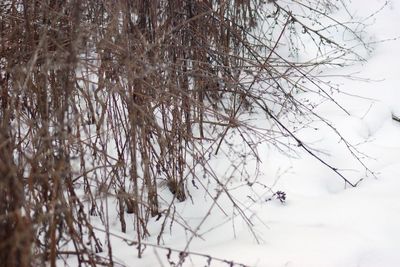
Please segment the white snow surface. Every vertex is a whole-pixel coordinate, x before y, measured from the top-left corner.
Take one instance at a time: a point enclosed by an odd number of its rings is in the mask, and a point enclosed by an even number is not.
[[[392,113],[400,117],[400,39],[384,42],[378,42],[368,61],[364,64],[332,71],[336,74],[357,73],[356,77],[369,78],[369,82],[357,80],[334,78],[343,93],[336,95],[336,100],[350,112],[349,116],[328,103],[321,104],[316,111],[325,118],[362,152],[369,156],[362,158],[376,177],[367,172],[348,152],[335,134],[322,124],[315,123],[316,130],[306,129],[298,131],[298,135],[304,142],[325,153],[320,155],[353,181],[363,178],[356,188],[346,187],[340,177],[306,153],[299,150],[298,156],[289,158],[270,146],[261,145],[259,149],[262,162],[260,166],[261,175],[258,181],[276,191],[284,191],[287,197],[285,204],[274,198],[266,202],[271,195],[271,190],[256,183],[250,191],[238,177],[233,178],[230,192],[243,207],[243,212],[251,219],[251,227],[233,210],[231,202],[224,193],[217,199],[221,209],[215,206],[202,190],[191,189],[193,200],[175,204],[184,221],[194,229],[199,225],[198,237],[191,240],[188,251],[251,266],[284,266],[303,267],[322,266],[361,267],[400,266],[400,123],[391,119]],[[115,262],[128,266],[169,266],[166,249],[147,246],[140,260],[137,256],[136,246],[127,246],[120,238],[112,237]],[[392,39],[400,35],[400,0],[394,0],[377,15],[375,23],[368,28],[368,33],[376,40]],[[160,245],[178,250],[184,250],[192,234],[175,223],[170,229],[169,221]],[[375,0],[368,1],[352,0],[351,7],[359,17],[369,14],[383,5],[385,1]],[[153,218],[149,226],[151,236],[143,242],[154,245],[164,217],[157,221]],[[182,266],[207,266],[207,257],[189,254]],[[113,233],[134,240],[136,235],[131,228],[126,234],[119,233],[118,218],[110,226]],[[224,162],[222,158],[214,162],[218,172],[224,173]],[[228,263],[212,259],[210,266],[229,266]],[[177,262],[179,257],[177,252],[172,252],[169,260]],[[210,215],[202,224],[202,219],[210,210]],[[110,210],[114,210],[115,203],[110,200]],[[354,97],[349,94],[363,97]]]

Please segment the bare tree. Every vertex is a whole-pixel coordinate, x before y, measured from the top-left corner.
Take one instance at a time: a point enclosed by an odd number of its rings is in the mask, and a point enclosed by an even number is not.
[[[352,37],[356,46],[364,45],[361,36],[363,23],[337,21],[328,13],[336,8],[331,1],[294,1],[290,4],[278,1],[244,0],[218,1],[211,0],[63,1],[3,1],[0,5],[0,84],[0,199],[0,266],[34,266],[48,263],[55,267],[59,257],[75,255],[80,265],[97,266],[105,261],[112,265],[113,261],[107,212],[102,200],[110,196],[117,200],[121,232],[127,231],[126,213],[134,214],[135,243],[140,258],[144,239],[148,234],[147,225],[151,217],[164,215],[163,232],[168,218],[174,220],[173,201],[186,201],[190,194],[187,183],[202,184],[201,171],[210,175],[221,188],[218,194],[230,194],[208,163],[211,154],[219,153],[230,144],[226,137],[232,132],[237,132],[254,157],[258,158],[257,143],[262,141],[276,143],[274,130],[262,131],[242,120],[241,115],[264,111],[281,134],[289,136],[310,154],[318,158],[279,118],[288,113],[316,114],[293,96],[298,92],[313,91],[334,101],[323,82],[314,71],[324,65],[344,65],[363,58],[352,49],[331,35],[331,31],[344,31]],[[304,37],[313,40],[317,52],[314,59],[303,62],[294,60]],[[100,216],[107,231],[107,249],[99,242],[89,216]],[[163,185],[174,195],[171,203],[160,202],[159,187]],[[349,185],[356,186],[332,166],[320,159]],[[96,252],[108,250],[108,259],[97,257]],[[230,197],[235,208],[245,218],[240,206]],[[357,151],[348,144],[349,149],[357,158]]]

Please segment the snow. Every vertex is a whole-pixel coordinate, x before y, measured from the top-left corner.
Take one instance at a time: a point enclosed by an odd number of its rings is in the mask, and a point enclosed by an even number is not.
[[[184,250],[192,234],[180,225],[190,225],[192,229],[198,228],[200,236],[191,240],[188,251],[236,262],[249,266],[285,266],[289,267],[334,266],[351,267],[400,266],[400,123],[391,119],[391,113],[400,115],[400,39],[377,43],[367,63],[334,71],[330,74],[344,74],[357,72],[356,76],[371,80],[367,82],[355,79],[332,78],[334,82],[340,83],[342,94],[338,94],[336,99],[350,112],[349,116],[327,101],[319,105],[315,111],[330,122],[341,134],[363,154],[359,154],[372,172],[365,171],[349,152],[342,140],[323,122],[314,122],[311,127],[297,131],[299,138],[317,150],[317,154],[337,168],[354,182],[363,179],[356,188],[345,187],[343,181],[331,170],[306,153],[299,150],[295,156],[289,158],[272,147],[262,144],[260,148],[262,178],[249,189],[245,182],[234,176],[228,185],[231,194],[251,221],[251,228],[240,214],[232,209],[232,200],[224,194],[215,194],[219,207],[202,191],[191,187],[193,200],[174,204],[178,214],[183,216],[170,228],[169,219],[160,246],[180,250]],[[137,258],[136,247],[128,245],[119,238],[112,236],[114,260],[128,266],[169,266],[167,258],[168,250],[155,246],[147,246],[141,259]],[[375,40],[392,39],[400,36],[400,0],[394,0],[376,16],[376,20],[367,30]],[[353,0],[351,6],[358,16],[369,14],[383,5],[384,1],[374,0],[369,1]],[[156,239],[164,217],[157,221],[155,217],[148,226],[152,236],[143,242],[156,245]],[[183,266],[207,266],[207,257],[188,255]],[[223,157],[213,161],[220,176],[230,172],[228,167],[224,168]],[[271,196],[270,187],[274,191],[284,191],[287,197],[284,203]],[[132,228],[127,234],[119,233],[117,222],[111,232],[129,239],[135,239]],[[210,266],[230,266],[227,262],[212,259]],[[177,262],[179,257],[177,252],[172,252],[170,260]],[[300,97],[313,98],[306,94]],[[256,166],[250,161],[248,166]]]

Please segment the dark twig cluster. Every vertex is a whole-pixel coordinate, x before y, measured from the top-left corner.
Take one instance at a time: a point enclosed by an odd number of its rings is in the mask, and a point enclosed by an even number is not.
[[[335,172],[348,184],[355,185],[328,163],[322,160],[301,141],[280,119],[286,114],[313,114],[303,103],[299,103],[294,96],[298,92],[315,92],[334,102],[324,83],[314,71],[321,66],[346,64],[361,58],[330,35],[330,30],[344,30],[356,39],[360,36],[359,28],[332,19],[327,12],[333,8],[331,1],[294,2],[286,6],[277,1],[245,0],[218,1],[214,0],[127,0],[105,1],[71,0],[29,1],[15,0],[0,2],[0,266],[56,266],[58,261],[74,255],[79,266],[113,265],[108,200],[115,199],[121,232],[133,229],[139,258],[147,244],[142,240],[149,235],[147,224],[152,217],[163,218],[159,241],[169,221],[179,224],[196,237],[200,228],[190,229],[175,211],[174,203],[191,197],[188,187],[204,189],[215,204],[210,209],[222,209],[217,200],[223,193],[251,229],[252,223],[226,187],[232,177],[224,180],[215,173],[208,161],[216,154],[241,158],[234,164],[231,176],[244,175],[243,168],[249,156],[258,159],[257,144],[263,141],[278,145],[277,134],[291,137],[303,148]],[[299,31],[311,38],[318,49],[315,59],[304,62],[295,61]],[[240,118],[258,110],[266,113],[271,120],[272,128],[260,129]],[[229,139],[232,133],[237,134],[249,152],[244,156],[235,150]],[[105,241],[100,240],[91,219],[97,216],[106,229]],[[202,175],[211,179],[218,189],[216,195],[208,189]],[[321,16],[331,22],[327,27],[317,28],[309,21],[318,23]],[[161,196],[160,188],[167,188],[173,198],[168,202]],[[189,241],[177,264],[182,264],[189,253]],[[305,13],[295,13],[290,5],[301,6]],[[95,255],[107,251],[107,259]],[[284,203],[285,194],[276,197]],[[322,43],[330,49],[324,50]]]

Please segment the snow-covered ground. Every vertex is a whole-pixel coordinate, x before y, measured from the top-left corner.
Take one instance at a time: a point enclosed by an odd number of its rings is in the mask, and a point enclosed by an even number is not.
[[[232,210],[231,200],[223,193],[218,199],[219,207],[197,190],[192,190],[193,202],[176,203],[176,208],[183,217],[180,221],[192,226],[200,236],[191,240],[187,250],[194,253],[185,258],[184,266],[230,266],[229,260],[249,266],[326,266],[359,266],[363,267],[400,266],[400,122],[392,121],[392,113],[400,117],[400,39],[384,42],[378,42],[367,63],[332,71],[336,75],[353,73],[362,79],[325,78],[341,84],[340,88],[345,94],[336,95],[336,100],[349,111],[350,117],[328,103],[321,104],[316,111],[330,122],[361,152],[368,156],[362,158],[375,176],[364,170],[348,152],[335,134],[326,125],[315,123],[316,130],[305,129],[297,133],[300,138],[321,151],[328,152],[322,157],[354,181],[364,178],[356,188],[345,187],[340,177],[306,153],[300,151],[297,157],[290,158],[265,145],[260,147],[261,164],[260,169],[263,173],[250,191],[239,179],[235,182],[238,188],[230,191],[251,221],[246,222],[237,211]],[[159,247],[146,246],[142,258],[138,260],[136,246],[128,246],[121,238],[113,237],[113,251],[116,261],[127,266],[169,266],[168,261],[178,262],[180,253]],[[400,35],[400,0],[392,0],[375,18],[375,23],[368,28],[369,34],[376,40],[392,39]],[[191,233],[175,223],[170,230],[169,221],[160,246],[183,251],[191,238]],[[380,0],[353,0],[351,6],[358,16],[364,16],[378,9],[385,3]],[[163,219],[157,221],[155,217],[149,226],[152,236],[144,242],[155,244]],[[270,189],[286,193],[287,200],[283,203],[271,195]],[[114,234],[130,239],[134,235],[118,233],[116,224]],[[201,255],[211,255],[212,259]]]

